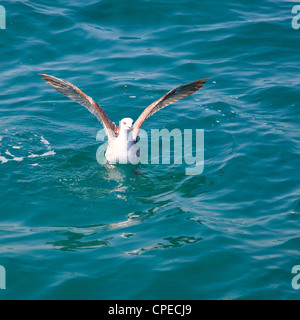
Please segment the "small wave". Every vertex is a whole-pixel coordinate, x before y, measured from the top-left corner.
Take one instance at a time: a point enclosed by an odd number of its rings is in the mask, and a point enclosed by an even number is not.
[[[34,137],[29,137],[25,140],[20,142],[20,141],[16,143],[12,138],[4,137],[0,136],[0,140],[4,145],[7,139],[9,143],[5,145],[10,147],[6,149],[4,153],[5,155],[2,154],[0,157],[0,163],[2,164],[6,163],[10,161],[15,161],[20,162],[27,158],[29,159],[33,158],[37,158],[51,156],[53,156],[57,153],[53,150],[52,150],[50,142],[42,136],[38,137],[38,135],[34,134]],[[29,151],[26,147],[26,140],[31,142],[30,144],[37,149],[39,143],[42,143],[43,147],[47,148],[44,152],[40,154],[36,152]],[[25,154],[15,155],[15,152],[19,153],[22,149],[27,150],[28,154],[24,155]],[[37,141],[36,137],[40,140]],[[38,165],[37,163],[32,165]],[[35,142],[37,143],[32,143],[32,141]],[[15,136],[15,134],[12,135]]]
[[[52,150],[50,151],[49,151],[45,153],[40,155],[34,154],[29,155],[28,158],[34,158],[39,157],[52,156],[50,155],[54,156],[56,153],[56,152]]]
[[[50,145],[49,141],[47,141],[42,135],[41,137],[41,141],[44,145],[49,146]]]
[[[2,156],[0,156],[0,160],[2,164],[8,162],[9,160]]]

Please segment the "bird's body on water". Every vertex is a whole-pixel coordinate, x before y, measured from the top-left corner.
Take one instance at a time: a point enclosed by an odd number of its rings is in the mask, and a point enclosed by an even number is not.
[[[119,122],[119,126],[116,126],[114,122],[112,122],[98,103],[84,93],[78,88],[65,80],[61,79],[45,74],[41,74],[45,81],[55,89],[66,96],[87,108],[92,113],[101,121],[108,137],[108,146],[105,155],[106,158],[109,163],[128,163],[132,159],[140,156],[140,151],[138,147],[135,147],[140,129],[143,123],[146,119],[157,111],[167,106],[192,94],[201,88],[206,82],[207,78],[188,83],[180,86],[172,90],[146,108],[135,122],[130,118],[124,118]]]

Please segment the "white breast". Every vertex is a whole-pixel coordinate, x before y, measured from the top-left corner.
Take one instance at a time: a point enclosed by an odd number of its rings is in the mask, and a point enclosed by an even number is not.
[[[136,144],[131,140],[133,139],[128,138],[127,132],[124,133],[126,134],[121,134],[117,137],[109,140],[107,149],[105,155],[106,158],[109,163],[118,163],[123,164],[132,163],[137,161],[139,157],[138,150],[139,149]]]

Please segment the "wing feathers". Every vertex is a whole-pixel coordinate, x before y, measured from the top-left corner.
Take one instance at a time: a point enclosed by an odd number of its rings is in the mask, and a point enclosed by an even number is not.
[[[110,136],[115,136],[114,132],[116,127],[114,123],[110,120],[102,108],[92,98],[88,96],[84,93],[78,88],[65,80],[57,78],[56,77],[44,74],[40,74],[47,83],[59,92],[80,104],[87,108],[89,111],[97,117],[99,121],[101,121],[109,137]]]
[[[140,129],[143,123],[148,117],[152,115],[159,110],[167,106],[192,94],[201,88],[208,79],[209,78],[199,80],[186,84],[182,85],[170,91],[161,98],[154,102],[145,109],[134,124],[133,135],[134,139],[136,139],[138,135]]]

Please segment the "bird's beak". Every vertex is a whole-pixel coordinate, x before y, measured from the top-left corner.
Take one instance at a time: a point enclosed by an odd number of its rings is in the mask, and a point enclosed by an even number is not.
[[[129,130],[133,130],[133,126],[131,126],[130,125]]]

